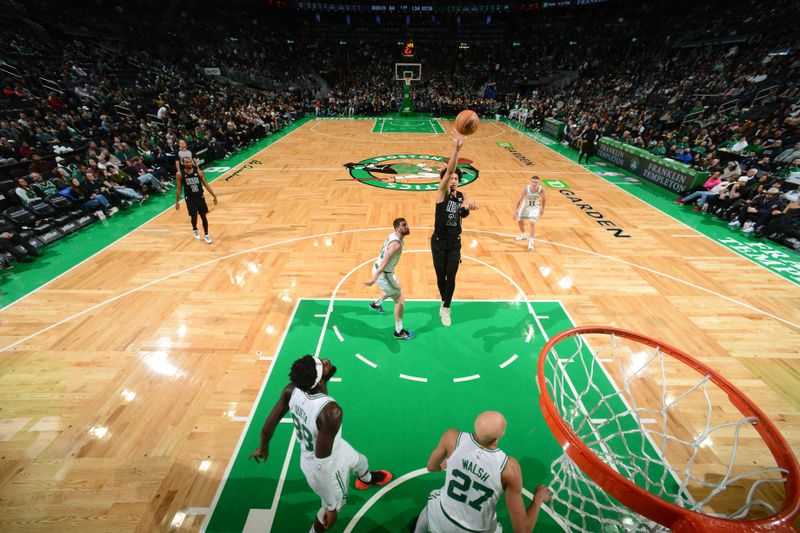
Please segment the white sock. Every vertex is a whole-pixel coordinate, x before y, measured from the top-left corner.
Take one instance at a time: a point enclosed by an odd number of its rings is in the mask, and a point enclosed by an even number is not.
[[[359,453],[357,463],[353,469],[359,479],[366,483],[370,482],[372,478],[367,459],[364,455]],[[359,474],[359,471],[363,471],[365,474]]]
[[[396,321],[396,324],[395,331],[398,332],[402,331],[403,327],[402,319],[398,321]]]

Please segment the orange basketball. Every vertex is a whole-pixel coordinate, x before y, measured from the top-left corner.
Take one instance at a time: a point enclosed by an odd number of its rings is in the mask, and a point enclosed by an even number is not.
[[[477,131],[479,123],[479,117],[473,110],[464,110],[459,113],[455,120],[455,128],[461,135],[470,135]]]

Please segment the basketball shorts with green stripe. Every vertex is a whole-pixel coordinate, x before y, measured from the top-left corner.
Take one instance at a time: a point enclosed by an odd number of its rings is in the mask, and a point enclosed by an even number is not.
[[[339,443],[332,454],[330,463],[326,465],[325,470],[318,470],[316,466],[301,459],[301,469],[310,487],[321,499],[322,508],[340,510],[345,506],[349,488],[351,472],[356,472],[356,476],[360,474],[365,476],[368,469],[368,464],[366,458],[355,450],[347,441],[341,438]]]
[[[396,299],[401,294],[401,287],[399,281],[393,272],[388,273],[386,272],[381,272],[377,279],[377,284],[381,290],[384,298]]]
[[[415,533],[479,533],[475,530],[461,527],[456,520],[446,514],[441,505],[441,488],[433,491],[429,494],[427,504],[417,521]],[[482,533],[503,533],[502,525],[495,521],[492,529]]]

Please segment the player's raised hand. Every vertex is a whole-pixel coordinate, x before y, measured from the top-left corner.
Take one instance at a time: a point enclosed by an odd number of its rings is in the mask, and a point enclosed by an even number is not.
[[[471,211],[472,210],[478,210],[479,208],[478,204],[477,203],[473,201],[468,204],[467,209]]]
[[[463,146],[465,137],[454,130],[451,130],[449,136],[454,143],[457,148],[461,148]]]

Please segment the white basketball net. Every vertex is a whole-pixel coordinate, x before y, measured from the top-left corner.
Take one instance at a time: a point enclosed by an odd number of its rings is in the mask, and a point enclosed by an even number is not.
[[[565,337],[546,355],[545,376],[549,395],[564,420],[593,453],[621,475],[664,500],[703,514],[734,519],[762,518],[775,513],[783,501],[786,470],[776,467],[773,456],[753,426],[757,419],[743,416],[728,400],[726,393],[709,379],[658,349],[612,334]],[[633,512],[609,495],[564,454],[551,464],[553,498],[550,505],[556,515],[562,518],[568,532],[669,531],[664,527]],[[589,343],[603,346],[594,351],[589,348]]]

